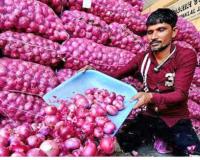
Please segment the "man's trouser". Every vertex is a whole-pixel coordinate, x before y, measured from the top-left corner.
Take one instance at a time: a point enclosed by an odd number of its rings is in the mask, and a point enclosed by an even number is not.
[[[200,142],[193,128],[192,127],[191,121],[188,119],[180,120],[177,124],[170,128],[166,125],[164,121],[159,118],[151,117],[146,115],[140,114],[134,119],[132,120],[126,120],[124,127],[120,130],[116,136],[119,144],[121,148],[124,152],[130,152],[133,150],[137,150],[140,145],[143,144],[151,143],[154,141],[154,137],[158,137],[161,138],[172,147],[174,152],[173,154],[179,156],[186,156],[192,153],[188,151],[188,146],[195,146],[195,148],[193,154],[198,155],[200,155]]]

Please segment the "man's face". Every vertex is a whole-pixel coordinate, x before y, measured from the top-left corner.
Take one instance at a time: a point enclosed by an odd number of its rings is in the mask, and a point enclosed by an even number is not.
[[[163,50],[168,47],[172,40],[176,35],[177,31],[175,27],[173,29],[169,24],[165,23],[159,23],[157,24],[148,26],[147,31],[147,37],[152,51],[154,52],[158,52]]]

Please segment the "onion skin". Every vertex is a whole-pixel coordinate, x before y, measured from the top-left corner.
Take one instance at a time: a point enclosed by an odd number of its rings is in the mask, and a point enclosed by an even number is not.
[[[37,148],[32,148],[34,149],[31,149],[28,151],[26,156],[29,157],[46,157],[46,155],[41,149]]]
[[[45,142],[44,140],[40,146],[40,149],[48,156],[58,156],[59,154],[59,149],[58,145],[55,141],[51,140],[45,140]]]
[[[0,149],[0,157],[6,157],[10,156],[10,153],[8,148],[4,147],[1,146]]]
[[[80,148],[81,143],[80,139],[76,138],[69,138],[71,139],[67,139],[64,143],[65,146],[67,150],[74,150]]]
[[[114,137],[105,137],[100,140],[100,145],[99,145],[101,150],[106,154],[110,155],[114,152],[115,148],[115,144],[116,140]]]

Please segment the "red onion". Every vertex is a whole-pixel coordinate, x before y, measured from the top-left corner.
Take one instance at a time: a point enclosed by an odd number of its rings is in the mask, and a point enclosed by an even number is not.
[[[55,125],[59,120],[57,116],[55,115],[46,115],[44,120],[46,125],[49,126],[55,126]]]
[[[114,132],[116,128],[115,124],[111,122],[106,122],[104,125],[103,129],[104,133],[109,134],[115,133]]]
[[[8,139],[5,137],[0,136],[0,146],[2,146],[7,147],[9,143]]]
[[[14,134],[9,137],[10,145],[12,144],[16,144],[14,145],[19,144],[24,144],[23,140],[25,139],[23,138],[17,134]]]
[[[60,83],[64,82],[64,81],[69,79],[70,78],[75,74],[78,72],[76,70],[68,69],[61,69],[57,71],[56,74],[57,77]]]
[[[15,152],[11,154],[11,157],[25,157],[27,155],[25,153],[21,152]]]
[[[94,117],[101,116],[105,116],[106,114],[105,108],[104,110],[102,107],[101,107],[97,105],[95,105],[93,104],[91,109],[90,110],[90,115]],[[95,106],[95,107],[94,108],[94,106]]]
[[[53,140],[46,140],[43,142],[42,143],[40,146],[40,149],[48,156],[58,156],[60,151],[59,152],[59,148],[58,143],[57,143]]]
[[[58,132],[58,136],[62,137],[64,139],[70,138],[70,137],[74,136],[75,132],[74,134],[74,127],[72,125],[69,125],[59,128]]]
[[[95,121],[95,117],[93,116],[88,116],[85,118],[85,122],[88,123],[93,123]]]
[[[4,138],[8,139],[11,133],[12,132],[8,129],[4,128],[0,128],[0,136]]]
[[[117,107],[116,107],[112,105],[107,105],[106,108],[107,113],[110,115],[114,116],[118,114],[118,110]]]
[[[123,110],[125,107],[123,103],[124,102],[119,100],[115,100],[111,103],[119,110]]]
[[[49,115],[56,115],[57,111],[57,108],[54,106],[48,106],[44,108],[46,114]]]
[[[84,124],[85,120],[82,118],[78,118],[76,125],[79,127],[80,127]]]
[[[82,127],[82,132],[86,134],[87,135],[91,135],[94,131],[94,123],[90,123],[86,122],[82,125],[81,129]]]
[[[115,143],[116,141],[114,137],[105,137],[101,139],[100,142],[100,149],[105,153],[109,155],[113,154],[115,149],[115,145],[117,145]]]
[[[47,126],[44,126],[40,128],[38,132],[39,132],[39,134],[43,135],[41,136],[46,136],[51,135],[52,131],[51,127]]]
[[[79,139],[75,137],[74,138],[70,138],[65,141],[64,144],[67,150],[74,150],[80,148],[81,143],[80,139]]]
[[[58,121],[55,126],[54,129],[56,130],[60,130],[58,129],[62,127],[65,126],[66,123],[63,121]]]
[[[11,144],[9,147],[10,150],[14,152],[20,152],[25,153],[30,149],[29,146],[22,144]]]
[[[44,157],[47,155],[39,148],[32,148],[34,149],[30,149],[27,153],[27,156],[30,157]]]
[[[112,102],[114,99],[115,98],[107,97],[104,99],[104,102],[108,104],[112,104]]]
[[[98,138],[102,138],[104,134],[103,129],[100,127],[96,127],[94,130],[94,136]]]
[[[0,147],[0,157],[6,157],[10,156],[10,153],[8,148],[1,146]]]
[[[82,147],[81,149],[77,149],[72,151],[72,155],[76,157],[79,157],[81,155]]]
[[[100,127],[103,127],[106,122],[110,120],[108,118],[103,116],[98,116],[100,117],[96,117],[95,120],[96,124]]]
[[[89,103],[87,99],[84,95],[78,94],[76,95],[75,96],[75,104],[79,107],[90,108]]]
[[[42,139],[40,138],[36,135],[32,135],[31,137],[30,135],[27,139],[27,144],[32,147],[39,147],[42,142]]]
[[[89,111],[87,109],[80,107],[76,110],[76,116],[79,118],[84,118],[89,115]]]
[[[93,142],[89,142],[91,141],[87,142],[86,143],[82,151],[81,152],[81,156],[88,156],[86,157],[91,156],[96,156],[97,152],[97,147],[95,143]]]
[[[19,134],[18,135],[23,137],[26,138],[32,134],[33,132],[32,127],[28,124],[23,124],[25,125],[21,125],[16,128],[15,133]]]

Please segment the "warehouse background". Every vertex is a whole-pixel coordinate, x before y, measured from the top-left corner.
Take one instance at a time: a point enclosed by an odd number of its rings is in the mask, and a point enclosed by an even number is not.
[[[200,30],[200,1],[198,0],[164,0],[166,1],[160,0],[145,0],[145,2],[143,10],[144,10],[143,13],[147,13],[152,12],[158,8],[165,7],[170,8],[176,10],[178,15],[183,16],[188,20],[192,22],[196,27],[199,32]]]

